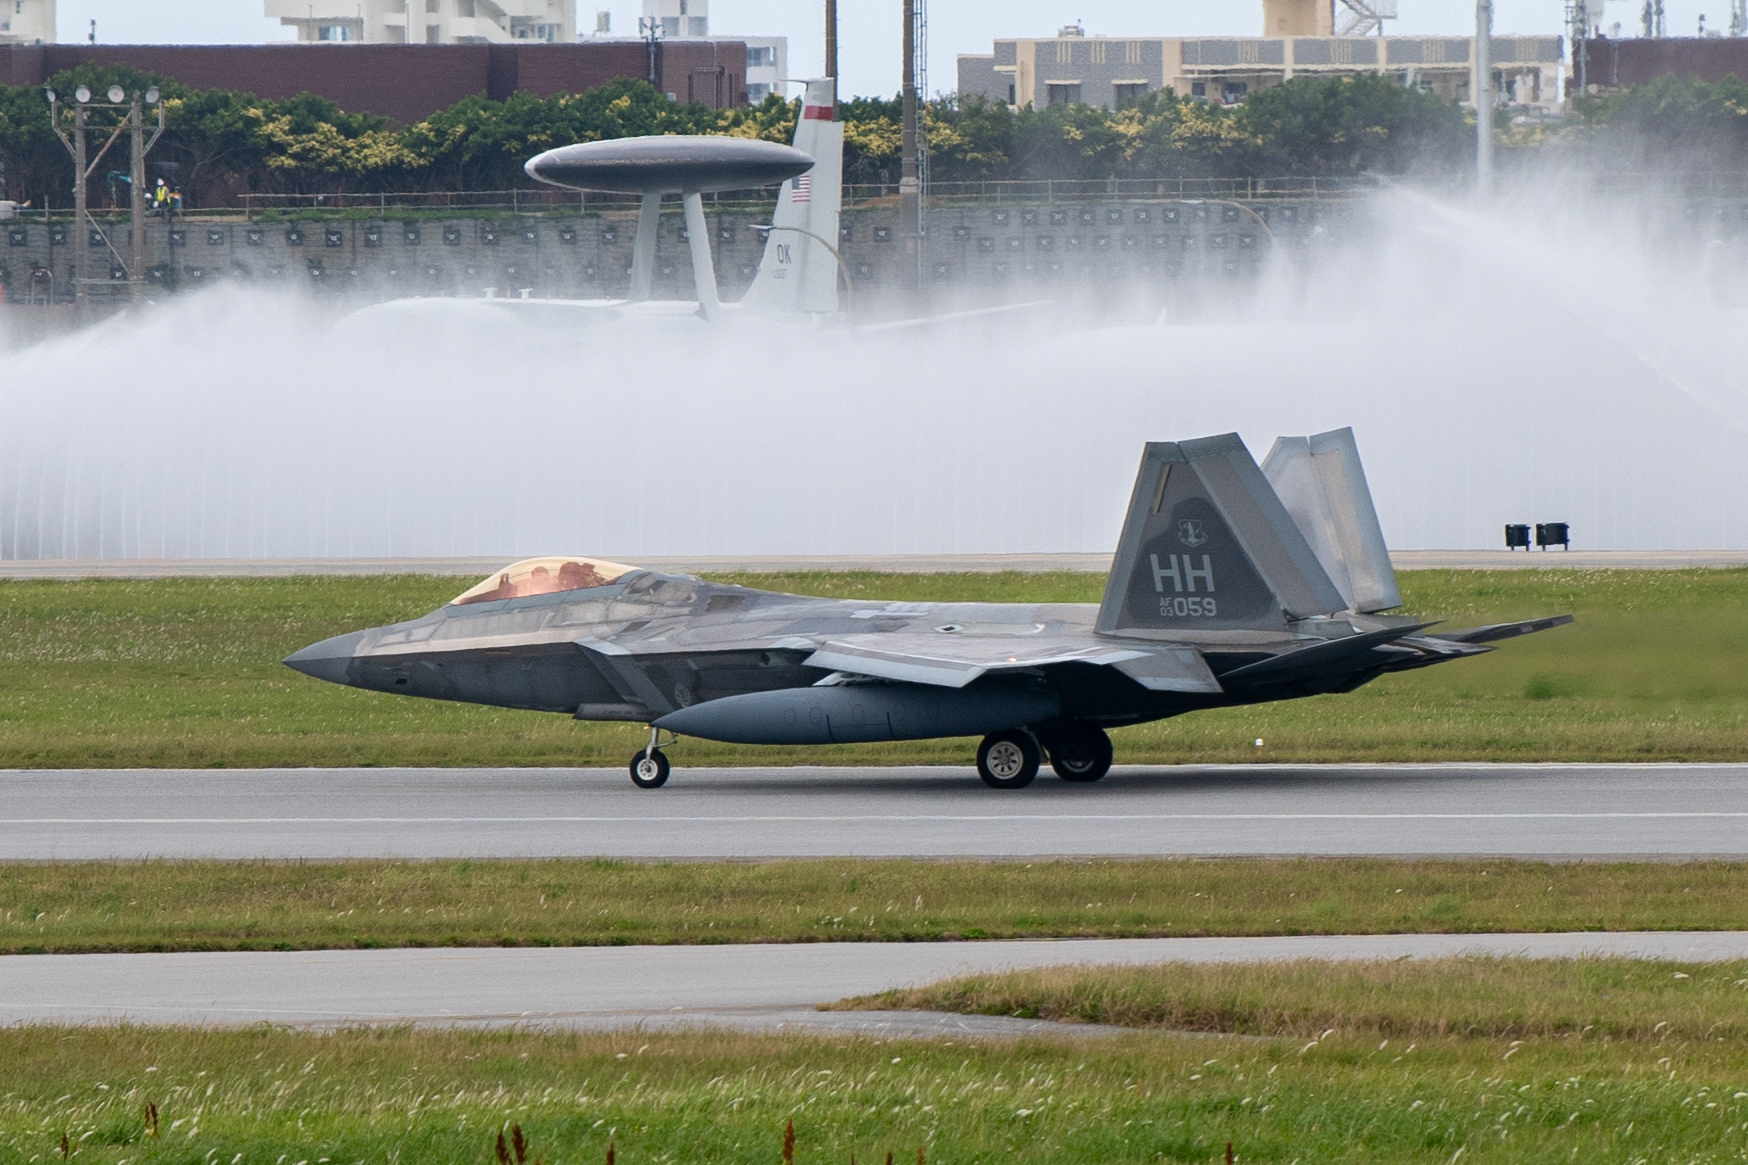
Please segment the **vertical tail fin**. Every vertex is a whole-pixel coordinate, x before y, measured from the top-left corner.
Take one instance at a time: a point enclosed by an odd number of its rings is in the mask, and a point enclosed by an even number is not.
[[[1102,632],[1148,636],[1200,629],[1285,630],[1289,619],[1340,612],[1347,605],[1237,433],[1177,443],[1147,443],[1096,626]]]
[[[843,125],[835,119],[835,83],[830,79],[809,81],[792,145],[816,159],[813,169],[783,184],[759,271],[741,303],[756,310],[831,313],[839,310],[838,282],[840,270],[836,256],[819,241],[824,240],[834,249],[838,246],[842,175]]]
[[[1310,436],[1278,438],[1261,465],[1264,473],[1352,611],[1369,613],[1397,607],[1402,602],[1351,427]]]

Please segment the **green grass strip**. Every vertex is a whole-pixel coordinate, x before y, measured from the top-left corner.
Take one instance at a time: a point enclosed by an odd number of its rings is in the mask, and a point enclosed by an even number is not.
[[[1701,964],[1615,959],[1452,958],[1448,959],[1335,962],[1316,960],[1210,965],[1175,963],[1137,967],[1060,967],[969,977],[847,1000],[835,1007],[845,1010],[898,1009],[1037,1018],[1146,1028],[1319,1039],[1335,1034],[1423,1039],[1446,1035],[1497,1040],[1582,1036],[1594,1039],[1741,1041],[1748,1036],[1748,962]]]
[[[47,581],[0,582],[0,767],[407,765],[624,765],[643,740],[637,725],[576,723],[567,717],[417,700],[339,688],[291,672],[277,662],[287,653],[331,634],[418,616],[448,600],[474,580],[422,577],[298,578]],[[1200,713],[1116,733],[1118,763],[1273,761],[1735,761],[1748,751],[1748,571],[1419,571],[1400,576],[1408,611],[1459,626],[1562,612],[1577,613],[1578,624],[1507,644],[1491,655],[1383,679],[1351,694]],[[900,600],[1098,601],[1102,577],[1075,573],[911,575],[841,572],[722,576],[749,585],[827,596]],[[971,763],[975,741],[958,739],[879,745],[765,749],[689,740],[672,752],[676,765]]]
[[[91,1165],[399,1163],[474,1165],[492,1161],[500,1129],[520,1127],[531,1163],[605,1162],[610,1145],[619,1165],[699,1162],[766,1165],[779,1161],[785,1126],[794,1122],[796,1165],[925,1161],[953,1165],[1220,1162],[1230,1141],[1239,1162],[1403,1162],[1417,1165],[1739,1160],[1748,1142],[1748,1048],[1741,1040],[1433,1037],[1416,1040],[1335,1034],[1321,1041],[1138,1034],[1112,1039],[905,1042],[721,1034],[462,1032],[397,1029],[314,1034],[274,1029],[0,1028],[0,1162],[59,1161],[64,1136],[73,1161]],[[156,1107],[155,1135],[148,1135],[147,1104]]]
[[[536,861],[90,862],[0,865],[0,952],[316,949],[419,946],[656,944],[1236,935],[1748,929],[1748,863],[1566,863],[1339,859],[1083,861],[1005,863],[856,860],[659,864],[557,859]]]

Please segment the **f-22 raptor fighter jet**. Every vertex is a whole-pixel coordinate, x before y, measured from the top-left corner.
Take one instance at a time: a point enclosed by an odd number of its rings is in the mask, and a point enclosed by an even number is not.
[[[772,593],[588,558],[547,558],[516,562],[423,618],[325,639],[286,658],[287,665],[320,679],[370,690],[648,724],[651,738],[630,760],[631,779],[642,788],[660,787],[670,775],[660,733],[750,744],[814,744],[981,735],[976,767],[985,784],[1008,790],[1029,785],[1044,758],[1064,781],[1096,782],[1112,765],[1111,727],[1158,720],[1202,709],[1352,691],[1376,677],[1490,651],[1487,643],[1571,622],[1570,615],[1429,634],[1429,622],[1383,614],[1401,603],[1351,429],[1281,440],[1259,467],[1236,434],[1146,446],[1114,562],[1100,605],[843,601]]]

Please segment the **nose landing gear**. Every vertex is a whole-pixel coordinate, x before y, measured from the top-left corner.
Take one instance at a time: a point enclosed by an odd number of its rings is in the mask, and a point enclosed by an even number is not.
[[[650,741],[646,747],[634,754],[630,761],[629,770],[632,782],[640,788],[658,788],[665,784],[670,772],[670,765],[666,755],[656,747],[659,731],[652,727]]]

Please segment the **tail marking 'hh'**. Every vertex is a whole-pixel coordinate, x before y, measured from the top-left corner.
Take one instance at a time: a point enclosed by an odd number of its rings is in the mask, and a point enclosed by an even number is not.
[[[1098,618],[1099,632],[1156,637],[1194,629],[1284,631],[1290,619],[1341,612],[1347,604],[1236,433],[1192,441],[1147,444]]]

